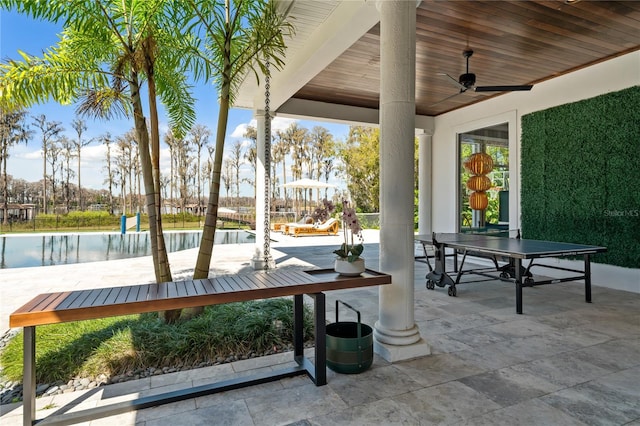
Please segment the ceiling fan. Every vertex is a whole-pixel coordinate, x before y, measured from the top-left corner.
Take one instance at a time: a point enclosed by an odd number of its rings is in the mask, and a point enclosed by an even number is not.
[[[475,53],[470,49],[463,50],[463,55],[466,59],[466,73],[461,74],[457,80],[455,78],[446,73],[439,73],[437,74],[445,76],[456,85],[455,86],[459,88],[459,92],[442,100],[435,104],[443,102],[468,90],[472,90],[476,92],[495,92],[518,91],[529,91],[534,86],[530,85],[510,85],[488,86],[475,86],[476,80],[476,75],[469,72],[469,58]]]

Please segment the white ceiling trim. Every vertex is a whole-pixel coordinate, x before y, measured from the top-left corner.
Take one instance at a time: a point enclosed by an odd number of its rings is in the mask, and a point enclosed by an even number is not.
[[[349,125],[379,126],[379,110],[375,109],[358,107],[331,103],[291,98],[287,101],[277,110],[277,116],[301,119],[319,120],[342,123]],[[426,130],[433,132],[434,126],[434,117],[419,115],[415,115],[415,128]]]

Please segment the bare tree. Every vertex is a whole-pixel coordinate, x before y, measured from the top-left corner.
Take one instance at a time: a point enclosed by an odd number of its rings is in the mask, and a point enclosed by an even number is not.
[[[117,137],[116,142],[116,161],[117,173],[122,200],[122,214],[126,216],[127,208],[127,184],[130,180],[132,164],[131,151],[132,150],[131,141],[126,135]]]
[[[171,182],[170,177],[165,174],[162,174],[160,180],[161,187],[163,200],[167,200],[168,198],[168,190]],[[165,211],[163,212],[167,213],[166,208],[162,210]]]
[[[60,122],[48,122],[45,115],[43,114],[34,118],[34,124],[41,132],[41,138],[43,153],[43,189],[42,193],[43,211],[46,215],[48,211],[47,206],[47,176],[48,148],[53,138],[57,136],[63,129]]]
[[[192,147],[182,139],[177,139],[176,137],[173,147],[173,153],[176,159],[176,171],[178,182],[178,194],[180,198],[180,208],[181,212],[185,211],[186,204],[190,194],[189,189],[189,183],[190,179],[189,175],[192,168],[193,159],[190,155],[192,151]]]
[[[81,119],[77,118],[72,121],[72,126],[77,134],[77,139],[73,141],[76,149],[77,163],[77,168],[78,202],[78,206],[80,211],[84,211],[84,204],[82,192],[81,179],[81,149],[89,144],[93,139],[85,141],[81,138],[83,134],[87,129],[86,123]]]
[[[282,162],[282,175],[283,173],[282,185],[287,184],[287,171],[286,162],[290,149],[289,140],[286,138],[284,133],[278,130],[275,135],[275,140],[272,146],[273,163]],[[284,188],[284,195],[285,207],[288,207],[287,192]],[[276,181],[275,176],[273,181]]]
[[[191,137],[191,142],[195,148],[197,157],[196,161],[197,191],[197,211],[198,215],[201,215],[202,206],[201,179],[201,151],[209,142],[210,131],[205,125],[196,124],[191,129],[189,133]]]
[[[111,134],[107,133],[101,137],[102,143],[106,145],[107,150],[106,155],[106,167],[107,177],[104,182],[108,184],[109,202],[109,210],[110,214],[113,214],[113,188],[115,181],[115,177],[114,170],[112,165],[111,146]]]
[[[51,172],[48,176],[51,186],[51,198],[52,206],[55,213],[55,206],[57,198],[56,173],[60,171],[62,167],[62,162],[60,156],[62,150],[59,144],[59,140],[50,139],[46,145],[47,149],[45,150],[50,154],[46,157],[48,163],[51,167]]]
[[[132,145],[132,172],[133,174],[131,180],[133,187],[131,195],[135,194],[135,212],[140,212],[140,207],[142,203],[141,186],[141,170],[140,155],[138,146],[137,142]]]
[[[223,182],[226,191],[226,195],[227,201],[229,198],[229,191],[233,183],[233,167],[230,158],[225,158],[223,165],[223,169],[221,174],[221,178]]]
[[[73,150],[75,144],[68,137],[64,136],[59,139],[59,145],[63,163],[60,168],[61,174],[61,183],[63,186],[63,191],[62,195],[66,213],[70,212],[70,201],[71,197],[70,178],[73,176],[74,172],[71,168],[70,164],[71,160],[74,155]]]
[[[253,179],[249,178],[246,178],[243,180],[253,186],[254,190],[254,200],[256,196],[256,185],[257,183],[255,178],[256,174],[257,164],[257,129],[251,126],[248,126],[243,136],[247,138],[251,141],[251,144],[245,153],[244,157],[246,161],[250,164],[253,170],[252,176],[254,177]],[[270,171],[266,171],[267,173]]]
[[[3,211],[3,223],[8,225],[8,202],[9,196],[8,187],[7,160],[9,156],[9,149],[13,146],[21,142],[27,142],[32,133],[25,122],[26,115],[26,111],[22,110],[11,112],[6,112],[0,108],[0,173],[2,177]]]
[[[169,199],[172,205],[171,209],[171,213],[174,213],[173,205],[174,201],[175,177],[175,172],[177,161],[176,151],[178,146],[178,142],[175,137],[172,131],[170,130],[165,134],[164,143],[169,147],[170,157],[170,164],[169,187]]]
[[[229,157],[229,161],[234,174],[234,181],[236,188],[236,205],[239,209],[240,195],[240,169],[243,163],[243,157],[242,142],[237,141],[232,148],[231,156]]]
[[[210,177],[213,172],[214,159],[215,147],[214,145],[207,145],[208,157],[207,161],[203,167],[203,174],[206,176]],[[203,183],[203,194],[204,192],[204,188],[206,184],[211,180],[209,179],[205,179]]]

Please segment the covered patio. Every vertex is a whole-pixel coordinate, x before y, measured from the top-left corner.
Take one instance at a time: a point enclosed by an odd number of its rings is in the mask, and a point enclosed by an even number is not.
[[[252,78],[245,80],[235,106],[254,110],[258,125],[258,182],[264,174],[265,153],[269,150],[268,122],[275,115],[380,127],[380,257],[377,265],[367,265],[393,275],[393,284],[379,289],[378,314],[374,327],[375,351],[387,361],[393,362],[431,354],[431,343],[416,317],[419,310],[414,289],[415,267],[413,259],[414,139],[419,141],[419,234],[461,231],[461,149],[463,136],[483,131],[488,141],[498,135],[508,150],[509,187],[503,202],[510,212],[503,226],[514,231],[523,227],[522,161],[522,117],[540,111],[640,85],[640,2],[542,1],[388,1],[285,1],[280,3],[296,27],[296,33],[288,43],[285,69],[270,73],[267,91]],[[640,293],[638,265],[615,266],[599,264],[592,271],[610,276],[602,285]],[[272,264],[268,250],[268,234],[259,231],[253,261],[256,269]],[[531,91],[498,87],[515,85],[533,85]],[[257,195],[262,200],[267,189]],[[634,202],[626,208],[636,209]]]
[[[458,135],[475,129],[507,124],[512,170],[508,228],[522,227],[520,185],[521,119],[524,114],[640,85],[640,2],[536,1],[525,2],[427,1],[281,1],[283,12],[296,18],[297,34],[291,42],[285,68],[271,76],[269,92],[248,78],[238,98],[238,106],[254,110],[258,123],[258,164],[256,181],[261,181],[269,137],[269,119],[277,115],[381,126],[381,231],[365,236],[367,265],[393,275],[394,283],[383,289],[328,293],[328,307],[336,299],[347,301],[363,312],[363,321],[374,326],[376,356],[373,368],[357,376],[329,373],[327,386],[316,387],[304,378],[286,380],[92,421],[92,425],[117,423],[121,425],[229,424],[254,425],[297,424],[436,424],[617,425],[640,424],[640,338],[638,268],[620,268],[600,264],[593,267],[593,304],[584,304],[582,283],[565,283],[543,288],[526,288],[527,307],[524,316],[515,314],[513,285],[499,280],[462,286],[455,298],[442,291],[425,289],[426,265],[414,262],[413,195],[413,141],[417,135],[420,145],[420,178],[419,233],[458,231]],[[289,353],[140,379],[85,391],[38,399],[38,416],[78,409],[199,384],[204,380],[254,372],[288,362]],[[245,246],[216,252],[214,272],[238,272],[249,268],[330,266],[339,237],[281,238],[272,245],[267,224],[257,229],[253,260]],[[445,72],[455,76],[465,71],[462,50],[474,48],[473,69],[482,85],[534,84],[532,92],[482,94],[469,89],[452,97],[459,89],[437,73]],[[122,283],[112,270],[126,270],[126,281],[135,284],[148,280],[149,263],[131,259],[132,264],[115,269],[112,263],[101,273],[94,264],[89,275]],[[76,265],[64,270],[65,277],[48,274],[50,288],[91,285]],[[194,253],[189,251],[171,255],[172,267],[188,276]],[[22,424],[20,404],[2,406],[2,424]],[[258,210],[267,210],[265,189],[258,191]],[[0,273],[4,278],[31,282],[24,274],[11,278],[12,271]],[[3,290],[3,301],[14,290]]]

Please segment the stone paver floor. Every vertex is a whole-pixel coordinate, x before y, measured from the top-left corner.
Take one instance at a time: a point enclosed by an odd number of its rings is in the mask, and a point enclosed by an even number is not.
[[[391,364],[376,356],[372,368],[358,375],[341,375],[328,370],[328,386],[317,387],[303,376],[91,421],[90,425],[148,426],[205,425],[511,425],[640,425],[640,294],[593,286],[593,304],[585,304],[582,283],[568,283],[524,289],[524,315],[516,315],[513,285],[499,280],[459,286],[458,297],[448,297],[445,289],[426,290],[424,283],[426,265],[416,262],[415,285],[415,320],[425,341],[431,346],[432,355]],[[113,262],[0,271],[3,331],[10,312],[36,292],[149,282],[149,258]],[[37,417],[115,402],[277,367],[292,362],[292,354],[285,353],[206,368],[158,376],[37,400]],[[341,242],[339,237],[287,238],[274,233],[273,254],[280,267],[330,267],[333,247]],[[373,288],[328,293],[327,318],[332,321],[335,298],[346,301],[362,312],[363,322],[373,325],[377,317],[378,293]],[[252,248],[238,245],[214,248],[214,271],[220,273],[248,269]],[[171,254],[174,277],[187,276],[196,256],[194,250]],[[21,404],[2,405],[0,423],[5,426],[22,424]],[[365,253],[369,266],[377,265],[377,234],[369,233]]]

